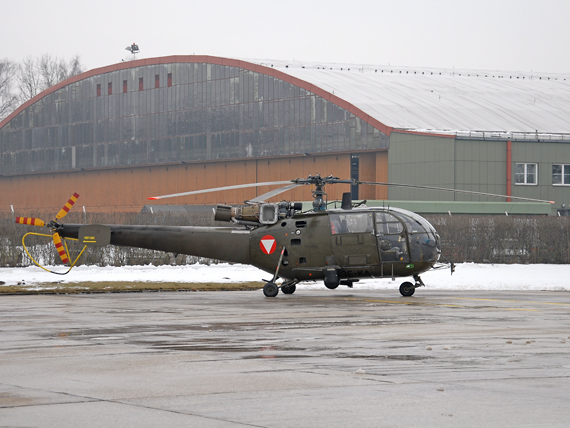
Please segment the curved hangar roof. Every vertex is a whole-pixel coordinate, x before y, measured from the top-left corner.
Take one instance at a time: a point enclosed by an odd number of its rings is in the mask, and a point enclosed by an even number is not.
[[[483,131],[515,133],[570,134],[570,74],[534,74],[417,68],[290,62],[267,60],[240,60],[196,55],[151,58],[121,63],[88,71],[59,83],[25,103],[0,123],[0,129],[23,110],[40,99],[62,87],[88,77],[116,70],[154,64],[162,64],[182,62],[204,62],[238,67],[274,76],[306,89],[345,108],[387,134],[393,129],[430,133],[459,134],[463,131]],[[563,135],[563,140],[570,135]]]
[[[252,62],[271,67],[317,86],[345,100],[391,128],[423,132],[487,131],[533,133],[570,133],[570,74],[529,74],[492,71],[445,70],[422,68],[370,66],[254,60]]]

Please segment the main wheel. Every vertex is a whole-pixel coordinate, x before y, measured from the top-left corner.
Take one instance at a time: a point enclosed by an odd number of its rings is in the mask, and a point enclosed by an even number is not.
[[[296,285],[294,284],[290,285],[281,287],[281,291],[285,294],[293,294],[296,290]]]
[[[399,289],[400,292],[402,296],[407,297],[414,295],[415,289],[414,285],[410,282],[405,282],[403,283],[402,283]]]
[[[265,296],[268,297],[274,297],[278,295],[279,289],[275,283],[271,282],[267,282],[264,287],[263,290]]]

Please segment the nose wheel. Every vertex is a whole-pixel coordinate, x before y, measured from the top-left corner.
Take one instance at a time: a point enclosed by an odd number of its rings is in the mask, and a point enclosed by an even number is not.
[[[399,290],[402,296],[407,297],[411,297],[414,293],[416,288],[420,287],[425,286],[419,275],[415,274],[413,277],[415,281],[415,285],[410,282],[405,282],[401,284]]]
[[[402,296],[407,297],[409,297],[413,295],[415,291],[415,285],[410,282],[405,282],[400,285],[399,290]]]

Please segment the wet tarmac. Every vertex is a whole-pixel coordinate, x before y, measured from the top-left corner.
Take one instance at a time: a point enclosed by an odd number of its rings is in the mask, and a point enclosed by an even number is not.
[[[343,289],[331,291],[298,291],[295,295],[265,298],[261,292],[198,292],[0,297],[0,427],[150,427],[163,426],[222,427],[542,427],[569,427],[570,421],[570,292],[432,291],[420,288],[412,298],[401,298],[397,292]]]

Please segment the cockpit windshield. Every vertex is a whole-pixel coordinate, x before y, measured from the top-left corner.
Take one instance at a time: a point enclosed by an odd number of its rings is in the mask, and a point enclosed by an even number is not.
[[[399,218],[405,223],[412,249],[416,247],[411,243],[419,243],[425,248],[431,248],[438,251],[439,245],[439,238],[434,227],[425,219],[417,214],[403,209],[395,208],[391,208],[390,212]],[[438,253],[432,253],[429,250],[422,258],[427,259],[438,257]]]
[[[396,208],[391,208],[390,211],[393,211],[396,215],[401,214],[399,217],[406,223],[406,228],[409,233],[428,233],[435,234],[435,228],[424,218],[413,212],[402,209]]]

